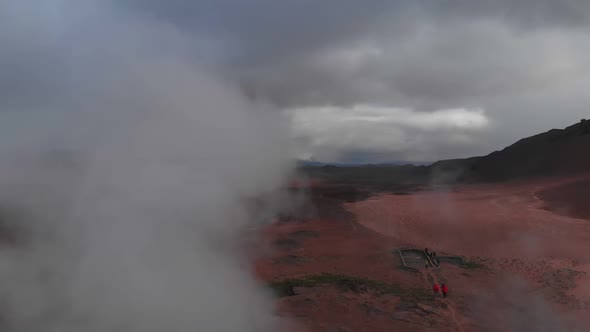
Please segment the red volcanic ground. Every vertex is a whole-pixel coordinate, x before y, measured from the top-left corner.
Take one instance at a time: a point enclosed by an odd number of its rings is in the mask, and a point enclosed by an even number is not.
[[[590,220],[590,206],[589,202],[590,192],[590,179],[565,183],[561,185],[555,186],[537,193],[538,197],[543,200],[547,209],[566,216],[581,218]]]
[[[578,194],[587,190],[590,176],[565,179],[549,179],[508,183],[440,188],[403,195],[380,194],[366,199],[345,186],[337,196],[334,187],[322,192],[322,186],[314,186],[311,196],[318,212],[315,218],[274,223],[263,232],[276,245],[274,254],[257,262],[256,269],[261,279],[272,282],[324,273],[360,277],[409,290],[404,293],[384,293],[374,289],[347,289],[334,284],[323,284],[294,288],[294,293],[277,299],[280,314],[291,317],[300,323],[305,331],[557,331],[590,330],[590,259],[590,221],[579,217],[588,216],[590,196]],[[397,250],[402,247],[431,248],[441,255],[466,256],[470,264],[464,265],[443,262],[439,269],[411,271],[403,268]],[[428,292],[435,281],[449,285],[449,297],[445,299],[423,296],[419,291]],[[348,203],[347,195],[364,200]],[[567,203],[568,209],[561,208]]]

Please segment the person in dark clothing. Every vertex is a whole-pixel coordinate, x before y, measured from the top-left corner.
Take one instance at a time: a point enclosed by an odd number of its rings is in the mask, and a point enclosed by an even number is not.
[[[428,260],[425,260],[425,269],[428,269],[429,264]]]
[[[446,298],[448,292],[448,288],[446,284],[443,283],[442,286],[442,294],[443,298]]]
[[[430,255],[429,250],[428,248],[425,248],[424,253],[425,251],[426,255],[430,256],[428,255]]]

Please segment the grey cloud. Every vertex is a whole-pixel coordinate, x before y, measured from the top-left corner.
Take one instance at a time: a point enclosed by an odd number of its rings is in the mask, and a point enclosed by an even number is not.
[[[289,107],[327,105],[346,107],[366,103],[412,108],[428,111],[447,108],[478,107],[484,108],[494,124],[493,133],[480,134],[473,137],[480,149],[475,150],[475,154],[484,154],[503,147],[523,137],[553,128],[565,126],[589,116],[585,105],[590,104],[590,99],[585,91],[590,86],[588,64],[590,57],[590,41],[589,24],[586,18],[590,11],[586,2],[547,3],[529,2],[510,3],[495,2],[484,5],[449,6],[442,8],[437,6],[405,8],[403,15],[393,12],[378,18],[367,32],[336,43],[326,42],[328,46],[321,48],[309,47],[305,53],[295,53],[285,58],[276,58],[263,65],[242,69],[241,75],[245,89],[253,95],[271,100],[279,105]],[[448,157],[468,156],[469,151],[460,152],[451,147],[440,147],[439,153]]]
[[[395,109],[365,105],[352,108],[342,108],[338,107],[297,109],[291,111],[294,123],[294,133],[298,139],[301,158],[312,158],[319,161],[327,161],[358,162],[362,156],[373,162],[384,162],[407,161],[420,162],[446,158],[450,158],[455,154],[464,154],[475,153],[485,145],[483,141],[473,140],[474,136],[485,134],[491,124],[482,110],[444,110],[433,112],[419,112],[407,109]]]
[[[218,56],[231,62],[232,75],[239,77],[246,92],[254,96],[272,101],[281,106],[316,105],[352,105],[360,103],[377,103],[428,110],[444,108],[485,106],[488,100],[497,96],[517,94],[570,80],[571,76],[582,76],[589,49],[587,29],[577,29],[590,26],[590,5],[584,0],[554,1],[473,1],[457,0],[435,1],[430,0],[414,1],[287,1],[277,2],[266,0],[238,1],[144,1],[126,0],[127,5],[181,26],[191,33],[210,34],[226,43],[226,51]],[[378,55],[369,56],[353,66],[342,59],[342,53],[357,52],[372,48],[378,51]],[[572,63],[571,68],[557,68],[552,72],[545,67],[554,66],[561,56]]]
[[[166,27],[178,30],[193,43],[186,45],[194,56],[207,61],[207,65],[230,81],[238,81],[244,93],[253,99],[271,102],[281,108],[334,105],[346,108],[360,104],[375,104],[393,107],[408,107],[425,112],[453,108],[483,108],[496,125],[497,134],[473,136],[481,141],[479,154],[490,152],[482,148],[499,148],[521,137],[578,120],[587,113],[582,106],[590,101],[584,90],[589,76],[587,61],[590,57],[589,6],[587,1],[506,1],[425,0],[419,1],[354,0],[338,1],[285,1],[255,0],[187,1],[126,0],[111,2],[118,8],[157,22]],[[25,89],[41,83],[49,92],[64,86],[81,83],[53,79],[64,70],[58,60],[48,61],[50,54],[41,61],[31,61],[39,65],[30,84],[25,83],[28,71],[9,65],[5,77],[16,76],[25,81],[0,80],[0,85],[20,90],[6,93],[5,100],[14,99],[13,106],[34,102]],[[10,58],[39,56],[25,50]],[[46,103],[53,94],[47,93]]]
[[[191,31],[205,31],[227,42],[232,53],[227,56],[238,65],[260,65],[266,63],[274,63],[282,59],[286,59],[318,49],[350,40],[367,33],[375,22],[385,18],[400,5],[395,2],[380,0],[372,0],[361,2],[353,0],[331,0],[318,2],[310,0],[296,1],[290,0],[286,1],[256,0],[187,1],[179,0],[162,2],[158,1],[127,0],[123,2],[129,7],[161,18],[179,25]]]
[[[377,102],[402,106],[415,106],[422,109],[431,109],[481,104],[488,99],[503,95],[512,95],[548,87],[555,87],[585,75],[585,60],[590,51],[586,46],[590,36],[559,31],[531,32],[524,35],[516,35],[509,29],[497,22],[463,22],[439,26],[427,23],[414,34],[405,39],[385,39],[355,43],[339,49],[329,49],[286,61],[277,65],[250,72],[251,88],[274,99],[281,104],[349,104],[369,102]],[[340,53],[370,51],[374,47],[376,54],[368,54],[355,65],[343,63]]]
[[[334,1],[288,0],[279,2],[268,0],[221,0],[217,1],[207,0],[192,1],[182,0],[161,1],[153,0],[126,0],[116,2],[125,6],[182,26],[189,29],[203,29],[237,41],[242,40],[241,47],[253,50],[260,47],[267,51],[272,49],[280,55],[286,55],[304,45],[302,52],[324,47],[343,41],[350,41],[366,32],[373,33],[370,29],[383,24],[390,25],[402,21],[403,25],[394,24],[397,29],[401,29],[414,19],[440,22],[457,19],[487,19],[502,20],[512,25],[532,28],[559,25],[572,26],[588,24],[590,16],[590,6],[585,0],[552,1],[520,0],[516,1],[500,0],[469,1],[465,0],[430,0],[408,1],[396,0],[392,1],[380,0],[358,1],[352,0]],[[389,29],[388,34],[395,33]]]
[[[577,27],[587,25],[590,21],[590,5],[587,1],[581,0],[573,0],[559,1],[543,0],[539,1],[535,0],[484,0],[480,1],[458,0],[444,0],[442,1],[421,1],[431,6],[430,11],[435,19],[442,14],[455,18],[471,17],[475,19],[490,17],[504,20],[520,28],[526,29],[550,26],[570,26]]]

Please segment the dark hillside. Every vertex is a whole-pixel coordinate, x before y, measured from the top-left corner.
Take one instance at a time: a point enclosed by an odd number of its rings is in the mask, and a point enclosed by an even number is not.
[[[434,179],[441,178],[446,182],[451,181],[465,182],[482,181],[500,181],[523,177],[553,175],[582,172],[590,170],[590,121],[583,120],[578,123],[563,129],[553,129],[543,133],[522,139],[500,151],[496,151],[486,156],[473,158],[442,161],[435,163],[431,166],[430,172]]]

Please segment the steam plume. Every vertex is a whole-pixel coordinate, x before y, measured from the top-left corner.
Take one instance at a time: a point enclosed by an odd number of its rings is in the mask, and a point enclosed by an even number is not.
[[[35,332],[46,331],[84,332],[103,331],[277,331],[279,324],[272,314],[272,302],[249,272],[242,255],[235,254],[241,231],[251,220],[241,198],[270,192],[280,184],[289,167],[282,116],[263,105],[255,105],[243,98],[229,82],[221,80],[194,60],[199,55],[173,27],[159,25],[89,1],[53,1],[33,8],[16,1],[0,1],[0,70],[3,90],[0,108],[6,130],[0,148],[0,203],[3,209],[3,230],[11,240],[0,249],[0,313],[3,331]]]

